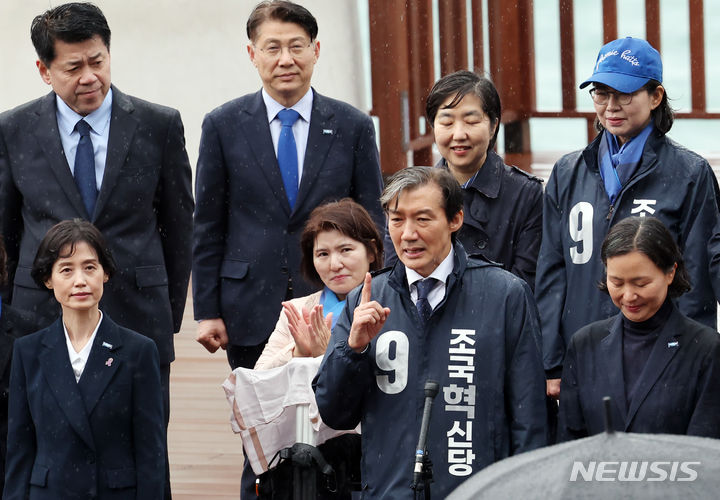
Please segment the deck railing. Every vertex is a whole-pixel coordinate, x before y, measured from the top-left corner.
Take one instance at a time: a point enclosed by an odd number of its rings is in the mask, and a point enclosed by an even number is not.
[[[373,106],[372,114],[378,117],[382,168],[387,175],[411,164],[431,164],[432,134],[424,122],[424,100],[435,79],[435,59],[439,60],[441,75],[461,69],[474,69],[482,73],[487,67],[503,102],[504,148],[506,162],[529,170],[532,160],[529,119],[534,118],[582,118],[586,119],[588,140],[595,136],[593,112],[578,110],[575,62],[575,9],[584,6],[582,1],[558,0],[560,43],[561,109],[539,111],[536,105],[536,91],[533,0],[369,0]],[[720,119],[720,113],[707,111],[705,65],[704,0],[688,0],[691,108],[677,113],[676,118]],[[648,41],[661,52],[660,0],[645,0],[645,30]],[[602,0],[603,38],[605,43],[618,37],[618,6],[616,0]],[[435,37],[439,43],[440,58],[434,58]],[[485,64],[485,39],[488,45],[489,64]]]

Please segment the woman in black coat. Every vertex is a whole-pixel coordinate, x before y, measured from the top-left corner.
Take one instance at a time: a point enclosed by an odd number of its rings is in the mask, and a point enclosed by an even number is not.
[[[464,218],[462,227],[457,233],[457,238],[469,255],[478,254],[501,264],[503,268],[523,279],[534,289],[536,265],[542,233],[542,180],[515,167],[506,165],[503,160],[494,150],[501,119],[501,101],[492,80],[469,71],[463,70],[446,75],[435,83],[426,100],[426,117],[432,129],[435,143],[442,158],[436,166],[448,169],[462,187],[464,199]],[[385,239],[386,266],[397,260],[388,232]]]
[[[629,432],[684,434],[720,438],[720,337],[716,331],[684,316],[671,301],[691,288],[679,248],[669,232],[659,220],[651,217],[631,217],[620,222],[611,229],[602,245],[601,256],[606,268],[606,280],[599,287],[608,293],[621,312],[614,317],[593,323],[581,329],[572,337],[563,366],[558,437],[565,440],[596,434],[604,430],[602,402],[604,396],[611,396],[611,419],[614,430]]]

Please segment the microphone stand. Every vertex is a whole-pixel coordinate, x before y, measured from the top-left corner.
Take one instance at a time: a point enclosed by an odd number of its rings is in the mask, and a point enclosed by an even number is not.
[[[439,383],[433,380],[427,380],[424,387],[425,399],[421,427],[415,456],[414,465],[413,480],[411,487],[415,492],[416,496],[418,491],[424,490],[425,494],[425,500],[430,500],[431,496],[430,491],[430,484],[433,480],[432,466],[426,444],[431,412],[433,401],[439,390]]]
[[[335,477],[335,473],[332,467],[327,462],[320,451],[315,445],[315,438],[308,414],[310,405],[298,405],[296,416],[296,443],[289,448],[285,448],[280,451],[280,459],[291,460],[293,472],[293,492],[292,499],[297,500],[317,500],[317,470],[327,478]]]

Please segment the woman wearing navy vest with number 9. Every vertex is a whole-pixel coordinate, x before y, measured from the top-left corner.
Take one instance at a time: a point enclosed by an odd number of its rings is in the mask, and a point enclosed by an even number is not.
[[[715,329],[717,306],[709,276],[708,242],[718,218],[717,182],[707,161],[665,136],[672,126],[674,117],[662,79],[662,62],[659,53],[645,40],[628,37],[610,42],[600,49],[591,77],[581,84],[580,88],[588,87],[595,108],[598,136],[583,150],[566,155],[557,162],[548,181],[543,204],[543,234],[538,263],[535,292],[540,313],[548,394],[557,398],[560,392],[560,378],[566,349],[573,334],[584,325],[616,314],[617,310],[608,296],[600,292],[594,284],[602,280],[604,271],[600,255],[601,242],[614,224],[630,216],[652,216],[658,218],[668,229],[684,254],[693,288],[676,300],[678,309],[688,316]]]

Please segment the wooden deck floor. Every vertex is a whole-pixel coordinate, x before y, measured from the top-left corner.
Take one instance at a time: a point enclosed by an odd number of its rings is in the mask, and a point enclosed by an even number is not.
[[[221,385],[229,373],[229,368],[224,351],[210,354],[195,341],[196,323],[193,319],[191,298],[188,299],[182,331],[175,336],[176,359],[171,368],[171,411],[168,442],[173,500],[237,500],[240,496],[240,478],[242,467],[241,437],[232,433],[229,422],[229,408]]]

